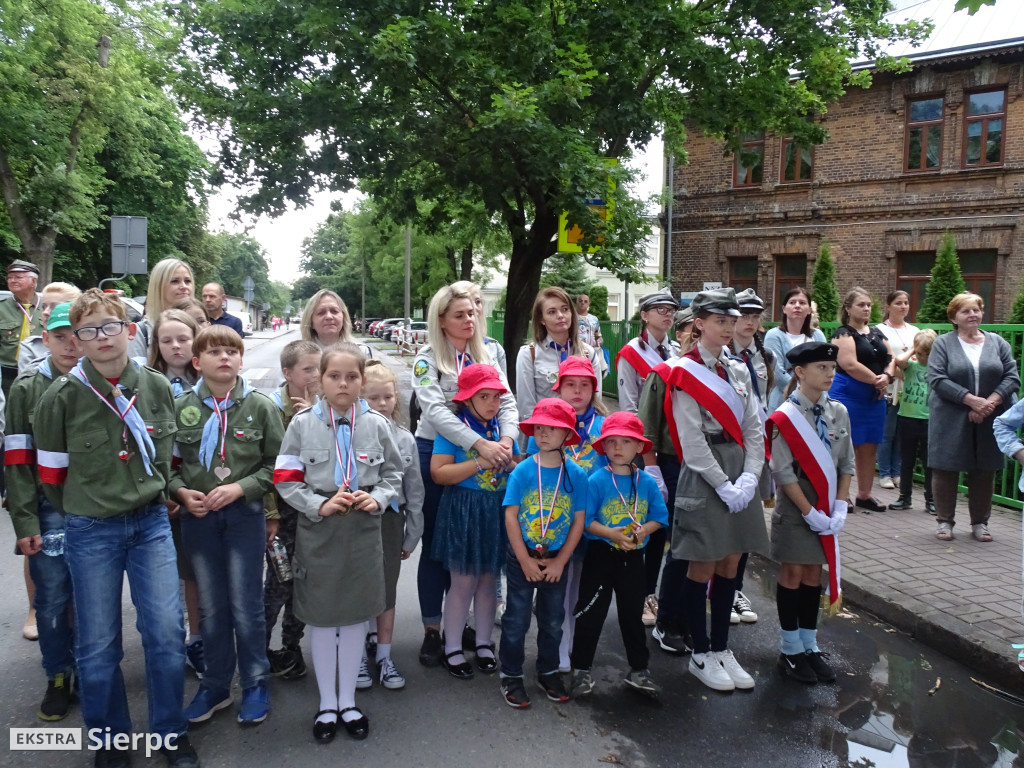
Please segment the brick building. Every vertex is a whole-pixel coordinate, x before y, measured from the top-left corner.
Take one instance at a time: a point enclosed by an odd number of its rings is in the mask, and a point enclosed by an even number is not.
[[[907,74],[875,73],[870,89],[853,88],[821,118],[830,136],[823,145],[804,149],[782,135],[758,134],[744,136],[747,165],[736,156],[723,156],[724,142],[693,133],[688,141],[689,164],[674,167],[671,257],[673,287],[677,291],[698,291],[706,280],[740,288],[752,287],[769,301],[771,317],[778,320],[779,297],[795,284],[808,286],[822,242],[830,243],[840,294],[859,283],[880,298],[899,286],[912,294],[912,319],[922,299],[940,239],[947,229],[955,235],[961,266],[969,288],[986,298],[986,322],[1004,321],[1024,279],[1024,36],[1008,40],[909,54],[913,67]]]

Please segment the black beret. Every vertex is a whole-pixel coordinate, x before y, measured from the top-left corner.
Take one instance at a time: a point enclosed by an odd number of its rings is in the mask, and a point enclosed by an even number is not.
[[[838,347],[830,343],[813,341],[800,344],[789,350],[786,355],[787,359],[792,366],[803,366],[817,362],[836,362],[838,353]]]

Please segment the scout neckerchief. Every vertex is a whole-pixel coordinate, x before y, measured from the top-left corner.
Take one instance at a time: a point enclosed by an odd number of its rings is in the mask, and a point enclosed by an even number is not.
[[[810,482],[816,496],[815,506],[830,516],[836,499],[837,485],[836,469],[831,455],[815,429],[810,425],[798,406],[792,400],[786,400],[767,420],[776,426],[789,447],[796,461]],[[826,592],[830,614],[837,612],[841,604],[841,594],[840,553],[836,537],[828,533],[819,537],[829,568],[829,583]]]
[[[559,354],[560,362],[565,362],[570,352],[572,341],[570,338],[565,345],[559,345],[552,339],[550,341],[548,346],[557,353]],[[548,336],[549,340],[552,337]]]
[[[220,481],[224,481],[230,474],[230,469],[226,463],[226,440],[228,415],[227,411],[237,403],[231,399],[231,393],[241,385],[241,395],[239,402],[253,390],[243,377],[237,377],[236,386],[219,402],[212,394],[201,401],[213,412],[204,426],[198,456],[201,464],[209,471],[211,470]],[[220,466],[212,468],[213,460],[219,451],[220,459]],[[203,379],[196,382],[195,389],[198,396]],[[218,438],[220,443],[218,452]]]
[[[500,427],[497,415],[485,423],[476,417],[467,403],[465,408],[461,409],[460,416],[466,426],[485,439],[496,442],[500,442]],[[496,488],[500,482],[501,471],[496,468],[491,471],[492,475],[489,484]],[[476,474],[483,478],[485,474],[478,473]]]
[[[38,309],[41,301],[41,295],[38,295],[35,303],[30,312],[26,310],[24,305],[14,296],[15,303],[23,315],[24,319],[21,333],[20,335],[22,339],[26,338],[31,332],[31,328],[33,321],[33,316]]]
[[[335,439],[337,460],[334,471],[334,480],[339,489],[346,492],[358,487],[358,473],[352,444],[356,418],[356,403],[353,401],[348,419],[343,416],[336,417],[332,406],[328,405],[328,410]]]
[[[537,470],[538,504],[541,528],[540,542],[534,545],[534,549],[541,554],[545,554],[548,550],[548,545],[545,541],[550,524],[554,515],[558,496],[565,468],[564,460],[561,464],[553,498],[552,497],[550,511],[545,522],[544,513],[543,488],[541,474],[541,466],[538,455],[534,457]]]
[[[590,429],[591,431],[597,416],[595,408],[591,405],[583,414],[576,414],[576,429],[580,437],[580,441],[578,446],[569,446],[570,453],[575,461],[590,450],[591,444]]]
[[[631,521],[630,529],[635,542],[636,531],[640,530],[641,524],[638,519],[638,508],[639,496],[635,481],[640,471],[631,467],[630,475],[633,487],[632,511],[629,504],[618,488],[615,473],[610,466],[605,466],[611,475],[612,483],[618,497]]]
[[[721,424],[725,433],[741,446],[744,444],[742,425],[744,406],[741,397],[729,382],[714,373],[702,362],[698,362],[690,357],[684,357],[681,364],[672,367],[669,384],[683,390],[697,401],[698,405],[709,412],[713,418]]]
[[[653,368],[665,361],[657,349],[648,342],[642,344],[639,337],[631,340],[618,352],[615,362],[617,367],[620,359],[625,359],[634,369],[641,382],[645,380]],[[662,346],[667,349],[667,336]],[[641,333],[646,340],[646,330]]]
[[[123,424],[122,439],[122,448],[118,453],[118,458],[126,462],[135,455],[134,451],[129,451],[127,437],[129,430],[141,452],[145,470],[148,475],[153,476],[153,471],[151,465],[156,456],[155,446],[149,436],[147,427],[138,411],[134,406],[138,394],[133,395],[130,400],[124,396],[119,386],[113,386],[111,393],[112,402],[91,384],[80,362],[70,373],[74,377],[89,388],[103,404],[116,414]],[[138,366],[133,360],[129,362],[133,365]]]
[[[461,352],[456,351],[455,358],[456,356],[456,379],[460,374],[465,367],[473,362],[468,352]]]

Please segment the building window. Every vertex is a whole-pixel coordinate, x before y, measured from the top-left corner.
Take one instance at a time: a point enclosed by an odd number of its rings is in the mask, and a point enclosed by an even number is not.
[[[757,258],[737,258],[729,260],[729,285],[733,287],[738,293],[749,288],[757,292],[758,265]]]
[[[804,254],[798,255],[776,255],[775,260],[774,301],[773,313],[775,321],[781,321],[782,315],[783,296],[793,288],[806,285],[807,279],[807,260]]]
[[[968,94],[965,120],[964,167],[975,167],[1003,164],[1003,140],[1006,94],[1005,89]]]
[[[741,150],[736,157],[734,167],[734,187],[746,187],[759,186],[763,179],[765,133],[760,133],[743,134]]]
[[[960,250],[958,254],[962,275],[968,290],[981,296],[984,302],[984,311],[983,322],[991,322],[994,315],[994,288],[996,277],[997,251],[988,249]],[[910,297],[910,310],[908,318],[916,318],[919,309],[925,298],[926,287],[931,278],[931,271],[934,266],[936,255],[933,251],[898,252],[898,288],[907,292]]]
[[[926,171],[939,169],[941,165],[941,154],[943,119],[943,101],[942,96],[909,100],[907,106],[907,114],[905,152],[905,171],[909,172]]]
[[[813,171],[813,149],[797,145],[791,137],[782,141],[781,174],[780,182],[785,183],[805,182],[811,180]]]

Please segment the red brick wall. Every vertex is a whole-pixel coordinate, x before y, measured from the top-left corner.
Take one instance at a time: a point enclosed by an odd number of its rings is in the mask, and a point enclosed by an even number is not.
[[[1024,54],[1015,53],[993,58],[917,66],[909,75],[876,75],[871,89],[852,88],[823,118],[830,138],[815,150],[812,182],[779,184],[782,137],[766,136],[763,183],[756,188],[733,189],[733,157],[723,155],[725,143],[692,131],[687,144],[688,164],[676,163],[671,277],[675,291],[698,291],[705,280],[729,280],[729,257],[757,256],[759,265],[758,292],[771,304],[775,273],[774,256],[804,253],[808,260],[808,285],[821,241],[830,241],[840,293],[857,283],[881,297],[897,286],[897,251],[934,250],[944,230],[953,231],[959,249],[995,249],[998,253],[993,320],[1005,319],[1024,278],[1024,234],[1021,230],[1024,189]],[[962,169],[964,91],[1007,88],[1002,167]],[[940,170],[921,173],[903,173],[907,97],[942,94],[944,119]]]

